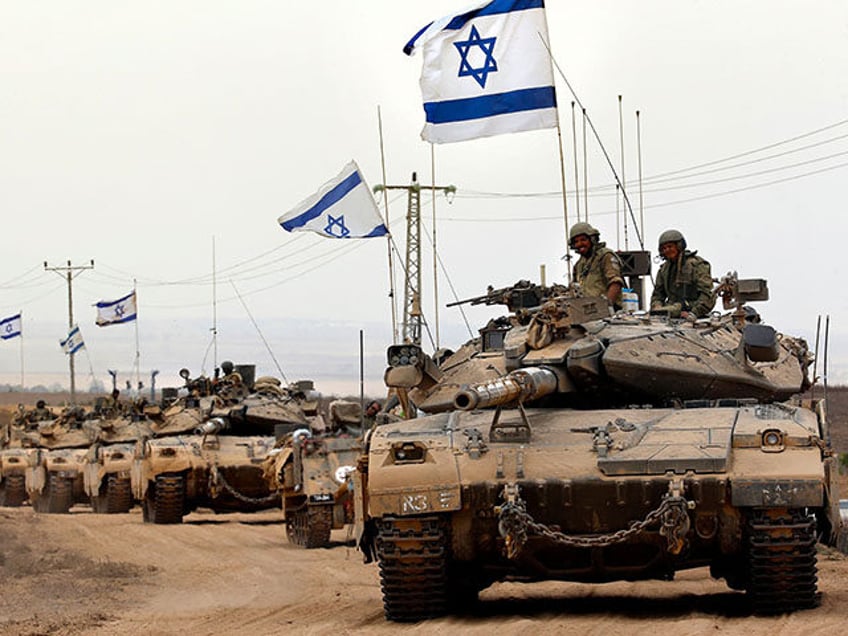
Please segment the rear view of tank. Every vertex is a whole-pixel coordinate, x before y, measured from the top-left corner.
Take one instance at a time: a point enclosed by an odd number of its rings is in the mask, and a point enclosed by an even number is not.
[[[354,480],[358,540],[367,561],[379,561],[385,614],[390,620],[413,621],[466,608],[493,582],[554,580],[593,582],[649,579],[672,580],[677,571],[704,566],[734,589],[746,590],[754,612],[769,613],[814,607],[817,601],[816,539],[835,544],[841,529],[834,460],[823,402],[793,398],[808,387],[807,370],[812,358],[804,342],[750,320],[744,304],[767,295],[764,281],[742,281],[728,275],[717,288],[728,311],[697,321],[611,312],[604,298],[586,298],[572,290],[536,288],[523,282],[513,289],[490,291],[488,295],[511,305],[511,314],[489,322],[475,339],[438,360],[411,344],[389,347],[386,383],[399,393],[405,412],[423,411],[426,416],[377,426],[368,437]]]

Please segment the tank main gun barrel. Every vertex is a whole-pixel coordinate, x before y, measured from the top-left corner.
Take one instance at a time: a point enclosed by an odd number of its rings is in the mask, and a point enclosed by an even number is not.
[[[458,391],[454,398],[454,407],[459,410],[469,411],[478,408],[483,408],[511,403],[519,401],[523,402],[537,399],[556,391],[558,383],[555,373],[542,367],[529,367],[515,370],[507,375],[492,381],[469,385]]]
[[[195,434],[200,435],[205,435],[216,434],[230,427],[228,423],[225,419],[219,417],[215,417],[199,425],[195,430]]]

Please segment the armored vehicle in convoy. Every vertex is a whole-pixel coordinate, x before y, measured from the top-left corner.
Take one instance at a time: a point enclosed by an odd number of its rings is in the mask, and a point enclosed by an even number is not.
[[[216,512],[255,511],[279,505],[279,494],[269,488],[263,472],[263,462],[275,443],[274,430],[307,426],[308,422],[296,399],[285,391],[274,392],[265,388],[260,396],[255,389],[252,376],[231,371],[218,383],[204,378],[190,379],[188,370],[181,371],[188,394],[167,405],[153,421],[151,438],[139,443],[132,466],[132,485],[134,497],[143,502],[144,521],[160,524],[181,523],[185,514],[199,507],[209,508]]]
[[[324,428],[323,423],[299,429],[284,437],[266,460],[266,475],[271,489],[280,491],[288,541],[293,545],[309,548],[325,547],[329,544],[332,530],[341,528],[354,522],[353,511],[352,475],[362,450],[361,437],[362,418],[360,403],[337,400],[330,403],[328,411],[329,426]]]
[[[612,313],[605,299],[581,297],[579,290],[542,287],[523,282],[509,289],[491,290],[480,302],[508,304],[510,315],[491,321],[474,340],[436,360],[413,345],[390,346],[385,382],[401,395],[407,413],[424,412],[422,417],[377,426],[366,437],[354,481],[358,541],[367,561],[379,561],[385,617],[398,621],[420,620],[465,608],[492,582],[554,580],[593,582],[673,578],[676,571],[703,566],[734,589],[746,591],[756,613],[773,613],[813,607],[817,602],[816,540],[835,544],[841,523],[834,477],[836,470],[824,404],[792,397],[809,387],[807,372],[812,357],[803,340],[783,335],[763,323],[746,303],[768,298],[766,282],[726,276],[716,288],[726,312],[690,322],[647,313]]]
[[[86,425],[92,432],[93,442],[85,456],[85,464],[83,470],[83,487],[90,500],[93,512],[110,514],[128,512],[134,504],[131,483],[131,471],[137,445],[151,436],[150,422],[144,414],[143,409],[130,407],[124,413],[96,406]]]
[[[24,504],[28,499],[26,484],[26,473],[38,465],[40,458],[40,452],[37,446],[38,437],[36,432],[39,420],[33,418],[33,413],[24,410],[23,406],[19,406],[18,412],[13,416],[7,428],[2,433],[2,449],[0,449],[0,506],[9,507],[18,507]]]
[[[92,430],[85,425],[85,414],[83,408],[78,406],[65,407],[61,414],[53,420],[39,422],[34,437],[35,443],[38,448],[37,461],[26,468],[25,480],[28,497],[35,511],[45,513],[68,513],[74,503],[89,503],[89,498],[84,489],[83,476],[87,452],[93,441]]]

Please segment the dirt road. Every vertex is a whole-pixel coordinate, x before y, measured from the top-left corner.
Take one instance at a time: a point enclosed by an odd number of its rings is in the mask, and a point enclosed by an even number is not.
[[[29,508],[0,508],[0,573],[4,587],[0,599],[0,633],[13,636],[43,634],[69,635],[250,634],[395,634],[399,633],[491,635],[495,631],[502,634],[617,634],[693,636],[708,633],[757,635],[839,634],[848,620],[848,559],[823,547],[819,557],[822,606],[814,610],[766,618],[747,615],[740,594],[733,592],[701,570],[681,573],[675,582],[649,582],[596,585],[549,583],[529,585],[501,584],[482,592],[480,606],[471,614],[410,625],[388,624],[383,618],[377,566],[363,564],[359,553],[345,543],[345,531],[336,531],[332,548],[307,551],[287,545],[279,512],[224,515],[193,512],[181,526],[144,525],[139,511],[121,515],[96,515],[80,505],[69,515],[37,515]]]

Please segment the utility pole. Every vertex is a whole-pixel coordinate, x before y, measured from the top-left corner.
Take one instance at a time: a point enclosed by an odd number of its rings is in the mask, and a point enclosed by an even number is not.
[[[93,258],[89,265],[77,266],[72,266],[71,262],[69,259],[66,266],[49,267],[47,261],[43,262],[45,271],[54,271],[67,280],[68,290],[68,302],[69,320],[68,327],[69,331],[74,328],[73,307],[72,280],[84,270],[95,268]],[[75,353],[69,353],[70,389],[71,404],[75,403],[75,367],[74,363]]]
[[[402,189],[408,192],[408,201],[405,270],[404,301],[404,310],[402,322],[402,342],[420,345],[422,328],[421,289],[421,236],[420,193],[422,188],[426,189],[437,190],[450,194],[456,191],[455,186],[422,186],[417,180],[417,174],[413,172],[410,185],[378,185],[374,187],[375,193],[383,190]]]

